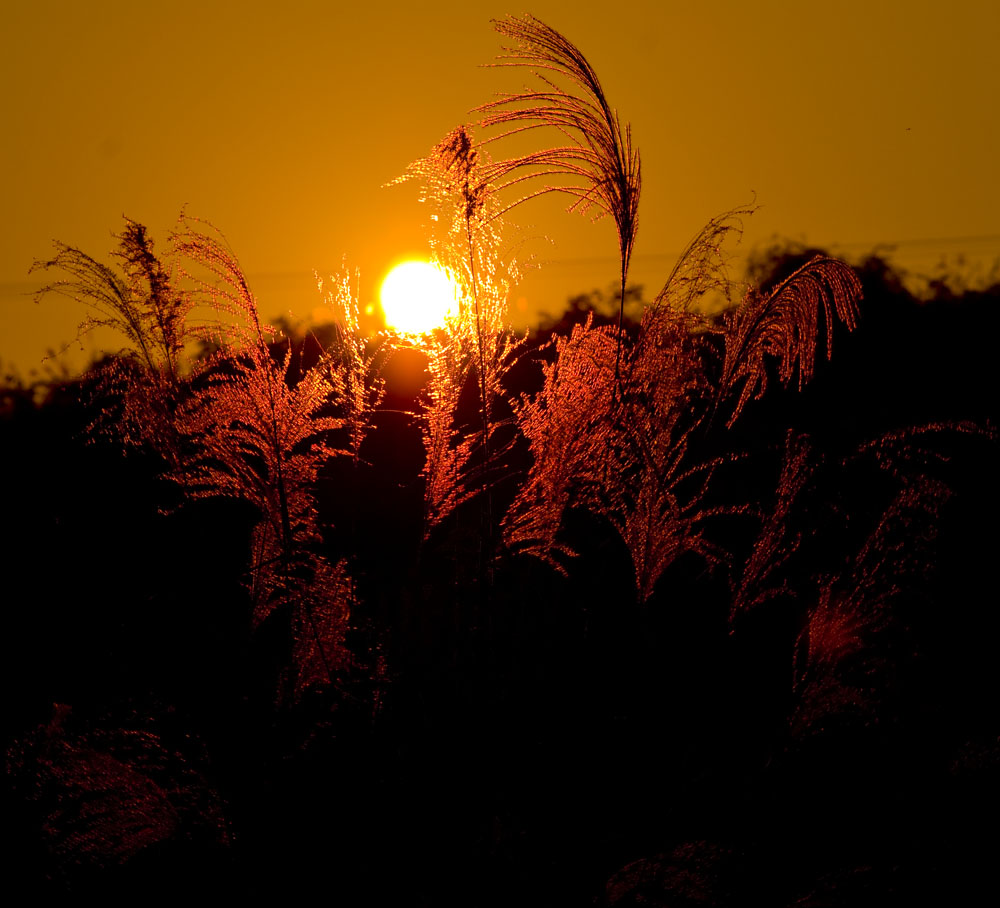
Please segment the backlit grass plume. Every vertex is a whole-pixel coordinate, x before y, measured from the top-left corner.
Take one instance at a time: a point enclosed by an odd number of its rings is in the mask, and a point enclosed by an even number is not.
[[[737,284],[729,276],[730,254],[725,251],[727,241],[738,243],[743,234],[743,218],[750,216],[757,209],[752,204],[734,208],[711,219],[689,243],[677,260],[663,287],[643,315],[642,337],[646,339],[661,321],[672,324],[676,313],[700,313],[704,316],[703,306],[706,297],[718,297],[711,300],[713,306],[720,304],[730,309],[737,302],[733,298]],[[711,329],[711,322],[706,322],[701,328]]]
[[[544,384],[535,395],[524,395],[515,408],[519,426],[530,447],[533,465],[503,520],[503,541],[514,552],[531,555],[544,561],[562,573],[568,573],[565,562],[577,553],[559,537],[566,512],[575,504],[599,510],[603,501],[609,461],[613,447],[612,416],[608,409],[615,376],[611,367],[614,342],[607,327],[593,327],[591,318],[583,325],[575,325],[569,337],[555,337],[552,342],[556,352],[553,362],[543,364]]]
[[[727,314],[724,327],[725,355],[718,399],[722,400],[743,383],[728,425],[733,425],[749,398],[761,398],[767,385],[766,355],[776,357],[779,381],[787,387],[797,370],[800,390],[811,379],[814,368],[821,310],[823,314],[827,357],[831,356],[835,315],[850,331],[856,326],[861,289],[860,281],[851,268],[843,262],[823,256],[816,256],[768,293],[751,290],[741,305]]]
[[[495,163],[487,170],[489,179],[499,190],[537,179],[544,184],[520,197],[511,207],[548,192],[562,192],[574,197],[569,209],[586,213],[596,208],[596,216],[610,215],[615,222],[619,242],[621,299],[618,325],[621,332],[627,274],[637,231],[637,214],[641,182],[640,155],[632,144],[629,124],[622,126],[617,113],[610,106],[595,71],[577,47],[558,32],[532,16],[510,17],[494,22],[497,31],[516,43],[498,58],[497,66],[528,67],[542,86],[504,95],[480,107],[484,126],[503,128],[490,142],[541,127],[558,130],[565,142]]]
[[[237,260],[221,234],[190,218],[182,218],[165,265],[157,256],[144,226],[130,220],[119,237],[118,270],[73,247],[59,243],[56,257],[34,267],[59,270],[68,276],[42,289],[79,299],[91,312],[80,333],[96,327],[114,328],[127,343],[102,369],[102,397],[121,402],[93,428],[128,445],[144,444],[165,458],[167,476],[179,486],[187,499],[230,498],[248,502],[258,511],[246,584],[252,597],[254,624],[278,610],[286,612],[293,637],[291,686],[296,697],[309,685],[330,683],[349,658],[343,644],[352,594],[345,562],[330,563],[321,552],[314,496],[318,472],[325,460],[337,453],[326,441],[328,434],[343,427],[345,421],[324,414],[328,405],[358,392],[351,386],[360,366],[329,357],[297,377],[290,345],[284,356],[273,355],[276,333],[260,319],[256,300]],[[209,340],[216,351],[208,358],[196,356],[190,341]],[[194,326],[189,314],[200,304],[209,318]],[[351,446],[354,442],[363,413],[351,422]]]
[[[250,586],[256,624],[276,611],[287,611],[292,629],[293,693],[297,698],[308,685],[333,682],[334,674],[349,661],[343,642],[350,610],[351,587],[345,562],[331,563],[321,552],[314,497],[318,471],[328,458],[341,452],[327,445],[326,434],[342,428],[343,420],[322,414],[327,403],[343,394],[345,382],[333,363],[322,362],[293,381],[291,344],[279,363],[272,354],[273,329],[261,322],[255,298],[237,260],[220,235],[200,229],[189,220],[174,238],[174,250],[185,259],[205,269],[211,277],[197,281],[201,291],[211,296],[217,309],[235,316],[234,322],[220,338],[221,349],[215,354],[177,418],[184,434],[195,443],[180,480],[191,498],[223,496],[248,501],[260,515],[253,532]],[[332,382],[326,367],[332,365],[335,378]]]
[[[880,702],[890,685],[879,680],[891,669],[892,646],[889,639],[894,629],[897,636],[907,620],[903,608],[912,603],[913,590],[932,573],[932,552],[941,513],[951,493],[945,482],[920,474],[903,482],[849,567],[819,585],[818,601],[810,606],[795,645],[793,663],[793,688],[795,703],[790,719],[790,731],[796,736],[827,734],[846,720],[865,723],[878,723]]]
[[[422,200],[431,206],[431,246],[435,262],[444,268],[459,290],[459,312],[440,330],[423,335],[416,343],[428,357],[428,377],[423,424],[426,532],[472,495],[484,493],[484,525],[488,538],[492,525],[489,487],[494,466],[495,405],[502,390],[502,379],[519,344],[510,331],[507,314],[507,293],[519,278],[516,262],[503,248],[504,221],[488,179],[493,164],[476,144],[470,130],[463,125],[449,132],[426,156],[412,163],[401,180],[416,179],[423,185]],[[474,372],[481,414],[477,439],[455,425],[459,396]],[[484,540],[486,551],[493,549],[490,538]]]
[[[179,400],[182,376],[189,375],[195,365],[185,356],[185,345],[198,335],[188,318],[194,302],[191,294],[177,284],[174,267],[163,265],[145,226],[126,217],[124,231],[116,236],[119,248],[110,255],[120,263],[117,269],[96,259],[77,248],[57,241],[53,259],[35,262],[30,270],[58,271],[66,276],[43,287],[35,294],[36,302],[51,292],[73,299],[90,312],[78,330],[78,339],[101,327],[113,330],[125,343],[101,373],[101,390],[122,402],[114,421],[102,412],[91,428],[98,434],[112,434],[127,445],[147,444],[176,464],[178,440],[171,412]]]
[[[709,557],[713,554],[702,533],[702,524],[713,512],[701,503],[717,462],[692,460],[688,444],[708,391],[698,336],[689,333],[686,321],[678,315],[669,325],[661,317],[655,333],[637,345],[624,340],[621,373],[616,375],[615,352],[619,340],[610,327],[594,327],[591,321],[575,326],[569,338],[555,338],[555,361],[544,365],[544,385],[536,395],[523,397],[516,408],[519,426],[529,444],[533,460],[528,476],[504,519],[504,542],[512,551],[538,557],[565,573],[565,560],[575,553],[560,534],[566,511],[579,506],[609,522],[631,553],[638,600],[647,601],[664,570],[686,551]]]
[[[385,395],[385,383],[381,372],[387,345],[370,343],[360,324],[360,272],[351,272],[346,266],[325,282],[317,275],[318,290],[324,295],[327,308],[334,317],[334,331],[332,343],[323,353],[319,366],[333,389],[333,396],[339,405],[347,438],[347,451],[356,466],[360,461],[361,444],[372,427],[372,417]]]
[[[144,225],[126,218],[124,231],[116,237],[120,246],[111,256],[120,261],[120,272],[76,248],[60,242],[55,243],[57,253],[53,259],[35,262],[30,270],[59,270],[68,276],[43,287],[36,295],[36,301],[51,291],[66,296],[86,306],[91,313],[80,327],[79,337],[98,327],[110,328],[125,338],[128,346],[122,351],[128,357],[137,359],[149,372],[163,372],[173,377],[178,374],[184,343],[189,337],[187,316],[191,308],[191,297],[177,287],[170,269],[164,267],[154,251],[154,244]]]

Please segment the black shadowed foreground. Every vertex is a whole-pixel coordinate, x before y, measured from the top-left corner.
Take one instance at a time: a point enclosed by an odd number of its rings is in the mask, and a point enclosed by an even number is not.
[[[96,324],[117,328],[125,344],[78,379],[28,387],[8,378],[0,399],[5,614],[7,819],[12,885],[32,893],[309,897],[346,905],[834,906],[973,903],[990,882],[999,842],[1000,720],[991,565],[998,509],[996,403],[990,371],[1000,287],[957,290],[940,281],[918,300],[877,257],[852,268],[816,250],[773,250],[759,258],[746,285],[729,281],[722,246],[748,209],[709,221],[635,321],[624,313],[640,183],[638,154],[582,54],[562,36],[527,16],[497,25],[514,44],[500,63],[531,69],[538,85],[484,107],[486,143],[532,127],[554,130],[560,145],[495,162],[462,126],[410,169],[435,209],[434,253],[462,288],[460,313],[421,338],[363,334],[350,274],[335,278],[328,295],[333,323],[304,336],[268,327],[224,237],[200,221],[182,219],[162,258],[142,225],[127,221],[111,266],[65,244],[41,267],[58,277],[47,289],[80,299]],[[560,323],[520,339],[505,326],[507,292],[517,279],[502,221],[524,179],[530,196],[556,190],[615,218],[621,255],[620,290],[611,315],[574,303]]]

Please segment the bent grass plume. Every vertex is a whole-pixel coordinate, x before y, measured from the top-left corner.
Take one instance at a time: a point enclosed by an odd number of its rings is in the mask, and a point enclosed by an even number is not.
[[[743,384],[727,425],[733,425],[750,398],[759,399],[767,389],[766,355],[777,358],[779,379],[786,388],[797,371],[800,390],[811,380],[814,370],[820,311],[824,321],[827,359],[832,356],[834,316],[852,332],[857,323],[861,284],[853,270],[843,262],[824,256],[817,255],[766,295],[751,288],[741,306],[726,314],[724,325],[725,358],[718,390],[717,404]]]
[[[543,86],[539,89],[503,94],[500,98],[479,107],[484,127],[502,127],[502,131],[487,141],[493,142],[544,126],[558,131],[569,142],[493,163],[486,170],[486,178],[498,191],[537,179],[544,179],[544,185],[525,194],[502,210],[501,214],[528,200],[553,191],[573,196],[569,210],[585,213],[596,207],[598,217],[609,214],[615,222],[620,254],[620,300],[615,374],[617,378],[620,360],[626,281],[636,235],[641,176],[640,153],[632,145],[630,125],[623,127],[616,112],[611,108],[596,73],[579,49],[563,35],[532,16],[512,17],[494,21],[496,31],[515,42],[492,66],[528,68]],[[571,90],[562,87],[555,79],[566,80]]]
[[[188,320],[194,301],[191,293],[177,285],[175,267],[165,268],[154,251],[154,243],[143,225],[126,217],[124,230],[115,236],[119,247],[110,255],[121,262],[120,272],[78,249],[61,242],[55,243],[56,254],[51,260],[34,262],[30,271],[58,271],[68,276],[45,285],[35,294],[36,303],[51,292],[73,299],[90,311],[78,330],[78,339],[98,328],[108,328],[127,342],[101,373],[100,390],[122,394],[122,411],[117,425],[111,426],[102,414],[90,428],[98,434],[114,435],[128,446],[149,444],[175,466],[179,455],[177,433],[170,414],[179,401],[182,380],[198,367],[185,356],[185,346],[199,336]]]
[[[492,66],[528,68],[541,87],[506,94],[478,108],[484,127],[501,129],[490,143],[543,127],[557,130],[568,142],[492,163],[484,169],[488,183],[498,192],[535,180],[544,181],[502,210],[552,191],[572,195],[570,209],[613,217],[619,241],[621,293],[610,402],[596,410],[568,407],[582,422],[557,431],[563,438],[590,431],[601,449],[555,463],[547,421],[577,393],[573,388],[586,372],[593,388],[604,383],[588,334],[600,340],[589,322],[557,347],[557,364],[546,372],[544,388],[533,401],[523,401],[518,415],[535,459],[529,479],[505,519],[505,541],[552,560],[559,549],[554,534],[569,503],[585,504],[612,520],[632,551],[640,597],[647,598],[664,567],[684,548],[709,552],[697,526],[705,515],[697,507],[715,465],[685,465],[689,435],[705,412],[707,377],[699,354],[691,347],[691,303],[713,289],[731,299],[731,287],[720,250],[726,235],[740,230],[739,218],[753,208],[736,209],[710,222],[686,250],[643,320],[639,343],[626,352],[622,328],[627,274],[636,236],[641,169],[629,126],[622,126],[589,62],[572,42],[536,18],[524,15],[495,21],[496,30],[513,42]],[[712,412],[739,387],[741,392],[728,422],[732,426],[749,397],[762,395],[766,386],[765,355],[778,357],[781,383],[788,384],[797,367],[800,387],[812,376],[820,307],[825,315],[828,356],[832,344],[833,314],[853,330],[861,287],[850,268],[830,258],[811,262],[767,296],[751,292],[724,322],[725,358]],[[704,476],[685,504],[676,498],[677,489],[692,479],[692,470]],[[622,379],[623,360],[628,362],[628,376]]]

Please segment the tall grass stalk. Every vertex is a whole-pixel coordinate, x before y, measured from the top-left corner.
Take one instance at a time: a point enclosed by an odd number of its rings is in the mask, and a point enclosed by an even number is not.
[[[424,417],[427,532],[473,494],[482,497],[481,566],[489,573],[493,550],[492,488],[496,454],[494,447],[495,421],[493,415],[498,395],[502,394],[502,378],[519,343],[512,338],[506,312],[508,288],[517,280],[517,264],[502,253],[503,222],[486,176],[491,162],[476,145],[470,130],[463,126],[451,131],[427,156],[412,163],[401,179],[418,179],[433,210],[431,244],[434,258],[457,283],[461,297],[458,316],[447,321],[443,329],[427,334],[418,342],[429,358],[428,404]],[[479,407],[478,458],[474,457],[476,444],[456,431],[454,424],[459,393],[474,366]]]
[[[293,353],[290,341],[279,365],[271,351],[277,333],[260,319],[258,305],[236,257],[217,231],[203,229],[199,222],[187,219],[172,240],[176,255],[208,272],[206,278],[189,271],[189,277],[218,310],[232,317],[201,383],[192,390],[190,406],[177,413],[185,434],[196,442],[196,454],[182,477],[187,493],[194,498],[224,495],[250,501],[262,515],[253,532],[254,558],[251,569],[255,624],[261,622],[277,610],[287,611],[293,631],[293,661],[296,674],[291,686],[296,699],[310,684],[334,685],[336,672],[350,661],[344,642],[352,588],[345,561],[331,564],[321,552],[314,495],[319,469],[327,459],[345,452],[328,444],[327,437],[344,426],[344,419],[322,415],[329,402],[342,396],[345,382],[339,370],[332,382],[326,361],[304,372],[297,381],[292,379]]]
[[[500,212],[552,191],[573,196],[569,210],[584,213],[596,208],[596,216],[610,215],[615,222],[620,256],[620,289],[615,374],[619,376],[626,282],[638,226],[637,214],[641,184],[640,155],[632,143],[630,125],[622,126],[617,112],[612,109],[594,69],[575,45],[557,31],[532,16],[511,16],[494,22],[497,32],[513,41],[493,66],[528,68],[542,85],[538,89],[509,93],[478,108],[484,127],[501,127],[502,131],[487,141],[496,141],[544,126],[556,130],[569,142],[495,162],[486,169],[487,179],[500,190],[541,178],[545,184],[523,195]],[[568,83],[568,91],[558,80]]]

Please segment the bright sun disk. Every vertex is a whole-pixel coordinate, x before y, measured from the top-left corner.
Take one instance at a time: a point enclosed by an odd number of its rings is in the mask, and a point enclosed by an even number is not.
[[[380,298],[387,327],[401,333],[416,334],[427,333],[444,324],[446,317],[457,313],[457,288],[442,268],[423,261],[408,261],[393,268],[381,285]]]

